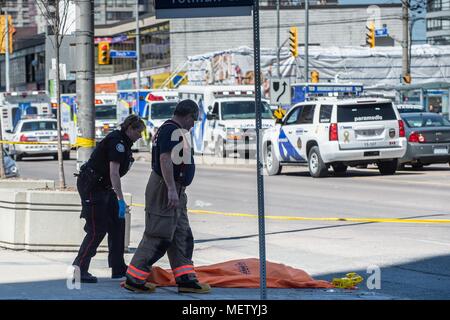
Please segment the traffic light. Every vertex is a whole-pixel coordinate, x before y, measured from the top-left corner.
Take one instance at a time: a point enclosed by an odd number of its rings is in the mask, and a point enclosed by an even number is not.
[[[293,56],[296,57],[298,56],[298,31],[297,27],[291,27],[289,33],[289,41],[290,51]]]
[[[319,83],[319,72],[315,70],[312,70],[310,76],[311,74],[311,82],[314,83]]]
[[[0,54],[5,54],[6,52],[6,15],[0,15]],[[13,34],[15,33],[15,29],[12,22],[12,16],[8,14],[8,18],[9,24],[8,23],[9,33],[9,51],[11,55],[13,52]]]
[[[111,63],[110,58],[110,46],[108,42],[99,42],[98,47],[98,64],[101,65],[108,65]]]
[[[374,48],[375,46],[375,26],[374,22],[372,22],[368,25],[370,26],[366,26],[366,44],[368,44],[370,48]]]
[[[405,74],[403,77],[403,83],[410,84],[412,79],[410,74]]]

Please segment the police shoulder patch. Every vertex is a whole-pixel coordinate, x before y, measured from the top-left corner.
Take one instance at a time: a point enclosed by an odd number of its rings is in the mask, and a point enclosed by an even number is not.
[[[118,143],[116,146],[116,149],[117,151],[122,153],[125,152],[125,148],[123,144],[122,143]]]

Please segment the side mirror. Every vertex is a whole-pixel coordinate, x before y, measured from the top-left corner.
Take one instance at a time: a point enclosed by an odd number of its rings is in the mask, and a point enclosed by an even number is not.
[[[208,109],[209,112],[213,111],[212,110],[212,106],[209,106]]]
[[[211,120],[215,119],[215,115],[210,113],[207,113],[207,120]]]
[[[6,133],[12,134],[13,133],[12,130],[5,130]]]

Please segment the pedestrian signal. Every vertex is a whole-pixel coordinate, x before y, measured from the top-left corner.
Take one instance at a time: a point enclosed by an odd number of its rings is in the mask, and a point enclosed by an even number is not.
[[[298,28],[296,27],[291,27],[289,33],[289,41],[290,51],[293,56],[296,57],[298,56]]]
[[[101,65],[108,65],[111,63],[110,58],[110,46],[108,42],[100,42],[98,45],[98,64]]]

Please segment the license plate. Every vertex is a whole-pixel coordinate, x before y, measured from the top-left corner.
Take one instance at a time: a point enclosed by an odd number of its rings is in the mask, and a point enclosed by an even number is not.
[[[434,154],[448,154],[448,149],[446,148],[435,148],[434,150]]]

